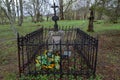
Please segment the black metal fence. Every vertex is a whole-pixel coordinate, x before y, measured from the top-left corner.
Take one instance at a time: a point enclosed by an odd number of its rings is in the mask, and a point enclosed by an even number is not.
[[[75,28],[68,27],[66,28],[62,28],[58,30],[60,30],[59,33],[55,32],[50,29],[47,29],[41,28],[38,30],[28,34],[25,36],[21,37],[20,38],[18,34],[18,51],[19,69],[19,73],[20,77],[22,75],[45,75],[50,76],[49,80],[59,80],[57,79],[66,80],[70,80],[68,79],[72,76],[74,76],[75,79],[79,79],[79,77],[88,77],[92,75],[95,75],[96,69],[97,56],[98,44],[98,40],[87,34],[81,30],[77,28],[73,29]]]

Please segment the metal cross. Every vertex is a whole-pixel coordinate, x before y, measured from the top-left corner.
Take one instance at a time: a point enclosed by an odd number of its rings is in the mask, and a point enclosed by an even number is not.
[[[59,7],[55,5],[55,4],[54,2],[54,6],[50,6],[54,9],[54,16],[56,16],[56,8],[57,8]]]
[[[50,6],[54,9],[54,17],[53,15],[52,19],[55,23],[54,26],[54,30],[57,31],[58,31],[58,27],[57,20],[59,20],[59,18],[60,17],[56,16],[56,8],[57,8],[59,7],[55,5],[55,4],[54,2],[54,6]]]

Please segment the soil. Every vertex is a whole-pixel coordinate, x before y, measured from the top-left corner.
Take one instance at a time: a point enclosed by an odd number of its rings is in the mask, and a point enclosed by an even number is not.
[[[116,33],[118,34],[110,35],[105,35],[105,34],[100,36],[99,39],[99,46],[98,59],[97,70],[97,74],[98,74],[102,75],[103,79],[104,80],[120,80],[120,32]]]

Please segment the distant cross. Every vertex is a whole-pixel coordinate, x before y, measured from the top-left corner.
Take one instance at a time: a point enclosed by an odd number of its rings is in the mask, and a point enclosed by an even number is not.
[[[50,6],[54,9],[54,16],[56,16],[56,8],[57,8],[59,7],[55,5],[55,4],[54,2],[54,6]]]
[[[55,5],[55,4],[54,2],[54,6],[50,6],[54,9],[54,17],[53,15],[52,20],[55,22],[54,27],[55,31],[58,31],[58,27],[57,20],[59,20],[59,18],[60,17],[56,16],[56,8],[57,8],[59,7]]]

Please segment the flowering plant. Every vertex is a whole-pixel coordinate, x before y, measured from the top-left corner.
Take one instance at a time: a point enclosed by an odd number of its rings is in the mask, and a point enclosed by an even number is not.
[[[59,57],[57,50],[55,53],[47,51],[48,50],[45,50],[42,55],[38,56],[37,55],[35,62],[36,60],[36,67],[40,68],[41,70],[41,68],[44,69],[54,69],[52,68],[59,69],[60,67],[59,63],[60,61],[60,55]]]

